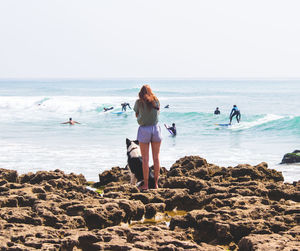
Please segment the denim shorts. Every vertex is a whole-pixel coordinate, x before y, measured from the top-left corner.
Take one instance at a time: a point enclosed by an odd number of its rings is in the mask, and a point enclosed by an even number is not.
[[[161,133],[161,129],[159,125],[153,125],[149,126],[140,126],[138,130],[137,139],[139,142],[144,143],[157,142],[161,142],[162,138]]]

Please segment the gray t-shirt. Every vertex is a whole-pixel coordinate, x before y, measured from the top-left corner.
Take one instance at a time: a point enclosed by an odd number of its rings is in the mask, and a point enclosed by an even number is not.
[[[155,125],[159,122],[158,121],[159,110],[152,107],[150,108],[145,104],[144,104],[138,100],[136,100],[134,107],[134,111],[136,112],[137,116],[137,121],[139,125],[144,126]],[[157,105],[157,108],[161,107],[160,106],[160,104],[158,100],[156,101]]]

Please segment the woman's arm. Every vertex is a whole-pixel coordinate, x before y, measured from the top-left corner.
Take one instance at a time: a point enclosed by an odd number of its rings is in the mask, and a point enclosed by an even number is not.
[[[136,117],[138,117],[139,113],[139,109],[138,105],[139,107],[138,103],[138,99],[135,103],[133,110],[135,111],[135,112]]]

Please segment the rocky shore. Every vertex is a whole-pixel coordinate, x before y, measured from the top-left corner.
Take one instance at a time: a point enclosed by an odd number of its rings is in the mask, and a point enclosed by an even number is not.
[[[255,166],[244,164],[233,167],[220,167],[209,163],[199,156],[187,156],[176,161],[168,171],[162,167],[159,189],[140,192],[136,187],[129,184],[129,175],[127,169],[115,167],[99,175],[99,182],[94,185],[102,189],[102,194],[87,188],[87,182],[83,175],[67,174],[59,170],[18,175],[17,171],[0,169],[0,250],[200,250],[290,250],[300,250],[300,181],[290,184],[284,183],[282,173],[267,168],[266,162]]]

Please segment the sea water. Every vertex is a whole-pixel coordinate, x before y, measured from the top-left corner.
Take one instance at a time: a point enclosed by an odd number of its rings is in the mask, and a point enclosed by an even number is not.
[[[138,126],[134,112],[128,108],[125,114],[118,115],[113,112],[121,111],[121,103],[128,102],[133,107],[141,86],[146,83],[150,85],[161,102],[160,121],[163,137],[160,157],[162,166],[169,168],[179,158],[190,155],[199,155],[211,163],[226,167],[246,163],[253,165],[266,161],[270,167],[283,172],[286,181],[291,182],[300,179],[300,165],[279,165],[284,154],[300,148],[300,81],[294,80],[171,80],[122,79],[114,80],[0,80],[0,168],[14,169],[21,173],[60,169],[68,173],[83,173],[89,181],[98,181],[98,174],[114,166],[125,167],[127,160],[125,138],[136,139]],[[232,126],[226,127],[217,126],[218,123],[228,123],[231,109],[236,103],[242,114],[240,124],[234,118]],[[163,125],[170,125],[175,122],[178,134],[173,138]],[[73,126],[62,124],[71,117],[82,124]],[[218,116],[213,114],[217,106],[222,113]],[[115,107],[112,111],[104,112],[103,107]],[[163,108],[168,104],[170,108]]]

